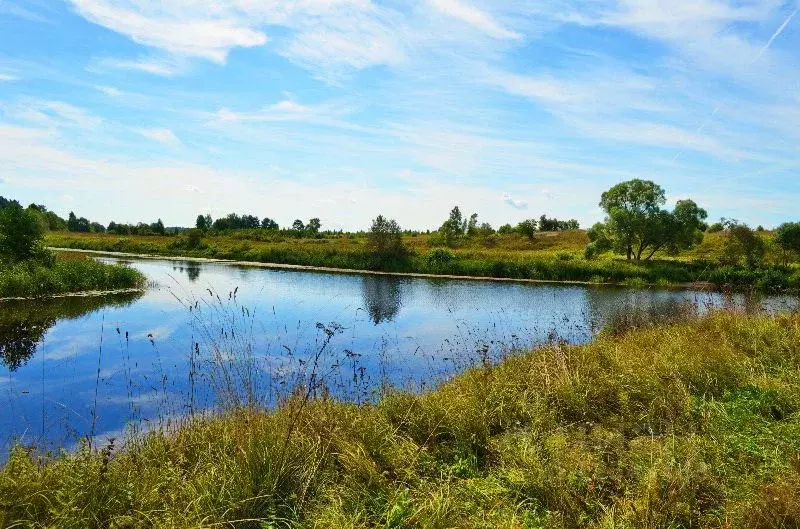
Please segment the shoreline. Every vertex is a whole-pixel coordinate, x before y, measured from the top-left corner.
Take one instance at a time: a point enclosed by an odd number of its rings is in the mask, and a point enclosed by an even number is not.
[[[102,296],[122,294],[142,292],[146,291],[146,288],[127,288],[123,289],[101,290],[82,291],[53,294],[48,294],[36,296],[8,297],[0,297],[0,303],[8,301],[30,301],[46,299],[53,299],[71,297],[98,297]]]
[[[572,280],[558,280],[511,278],[484,276],[437,274],[414,272],[394,272],[301,265],[200,257],[176,256],[153,254],[139,254],[135,253],[55,247],[47,247],[48,250],[63,252],[72,252],[114,257],[205,263],[216,263],[257,268],[360,275],[371,275],[437,279],[483,281],[560,285],[612,287],[627,288],[638,288],[623,283],[605,282],[596,282]],[[658,285],[650,283],[643,285],[647,288],[679,290],[687,290],[710,291],[721,290],[716,285],[706,282],[695,282],[693,283],[676,283],[665,285]]]

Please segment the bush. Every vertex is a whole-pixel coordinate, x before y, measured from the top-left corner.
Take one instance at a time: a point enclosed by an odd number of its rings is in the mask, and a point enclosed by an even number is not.
[[[48,252],[44,249],[43,241],[47,226],[40,215],[30,209],[25,209],[17,204],[13,204],[0,210],[0,260],[10,263],[14,263],[24,261],[48,259]]]
[[[439,267],[447,264],[455,260],[455,255],[450,251],[444,248],[434,248],[427,253],[426,260],[427,264],[433,267]]]

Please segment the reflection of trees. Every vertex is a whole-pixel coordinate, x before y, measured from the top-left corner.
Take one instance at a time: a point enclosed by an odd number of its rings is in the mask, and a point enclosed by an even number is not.
[[[201,268],[199,264],[192,262],[188,262],[185,268],[188,277],[190,281],[195,282],[199,277]]]
[[[402,278],[390,276],[364,275],[362,284],[364,305],[372,320],[376,325],[384,321],[391,321],[399,312],[401,304],[401,286]]]
[[[41,300],[7,301],[0,303],[0,361],[13,371],[25,364],[35,353],[38,345],[47,331],[60,320],[77,318],[95,311],[105,306],[126,306],[142,295],[138,292],[109,296],[67,297]]]
[[[177,270],[183,273],[184,271],[187,275],[189,280],[193,282],[199,278],[201,267],[198,263],[189,261],[185,263],[180,265],[174,265],[172,270]]]

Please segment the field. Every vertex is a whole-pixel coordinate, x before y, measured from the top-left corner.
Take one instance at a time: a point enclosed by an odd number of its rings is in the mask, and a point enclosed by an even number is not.
[[[653,261],[631,262],[610,255],[587,261],[582,255],[588,239],[583,230],[538,233],[533,241],[519,234],[466,239],[451,248],[442,248],[433,235],[404,235],[404,242],[411,254],[403,259],[377,259],[367,251],[367,237],[362,234],[329,234],[314,238],[293,238],[259,230],[245,230],[225,234],[212,234],[194,242],[185,236],[125,236],[53,232],[48,235],[47,244],[56,247],[178,256],[204,257],[358,270],[370,270],[562,281],[575,281],[597,283],[621,283],[634,286],[653,285],[663,286],[698,282],[776,292],[800,290],[800,269],[787,264],[785,257],[772,248],[762,268],[751,269],[737,266],[723,266],[718,263],[724,240],[722,233],[708,234],[701,246],[677,256],[657,255]]]
[[[44,263],[36,261],[24,262],[0,268],[0,298],[11,297],[35,297],[89,291],[100,291],[141,288],[145,281],[144,276],[136,270],[124,266],[103,264],[84,256],[59,254],[52,263]]]
[[[357,406],[322,398],[310,400],[302,387],[275,411],[240,408],[220,416],[191,420],[170,432],[158,432],[47,458],[20,446],[0,473],[0,526],[79,528],[357,528],[380,527],[437,528],[665,528],[669,527],[788,528],[800,525],[800,320],[799,316],[761,317],[719,314],[704,320],[605,336],[589,346],[552,346],[467,371],[435,390],[419,395],[388,391],[378,404]]]

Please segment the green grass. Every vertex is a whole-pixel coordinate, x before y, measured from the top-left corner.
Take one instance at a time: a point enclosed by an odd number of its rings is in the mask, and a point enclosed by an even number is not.
[[[129,267],[118,265],[103,264],[83,256],[69,256],[62,254],[57,256],[53,263],[25,262],[9,266],[0,266],[0,297],[35,297],[75,292],[141,288],[146,280],[141,273]]]
[[[0,473],[0,527],[116,528],[373,528],[580,528],[794,528],[800,519],[800,316],[748,317],[722,313],[702,321],[635,331],[621,336],[606,335],[588,346],[552,346],[509,359],[495,367],[474,368],[427,394],[390,393],[375,405],[356,406],[329,400],[305,401],[295,396],[275,411],[239,410],[216,417],[189,421],[171,433],[153,432],[118,448],[84,449],[48,458],[18,447]]]
[[[254,230],[207,236],[199,246],[192,247],[185,236],[170,237],[142,236],[119,237],[114,235],[80,234],[57,232],[49,234],[48,245],[69,248],[179,256],[203,257],[346,269],[541,280],[622,283],[638,286],[680,284],[702,282],[775,292],[800,290],[800,269],[784,264],[777,255],[771,255],[765,267],[756,269],[722,266],[715,262],[722,248],[722,235],[709,234],[703,244],[693,251],[677,257],[661,256],[656,260],[645,262],[633,262],[607,256],[594,260],[584,260],[583,249],[588,241],[585,232],[579,230],[538,234],[534,241],[517,235],[465,240],[456,248],[441,249],[435,245],[435,239],[428,235],[406,236],[404,241],[411,251],[407,258],[396,260],[378,260],[366,251],[366,238],[362,235],[340,235],[315,238],[283,238],[279,235]],[[443,251],[449,258],[441,259]]]

